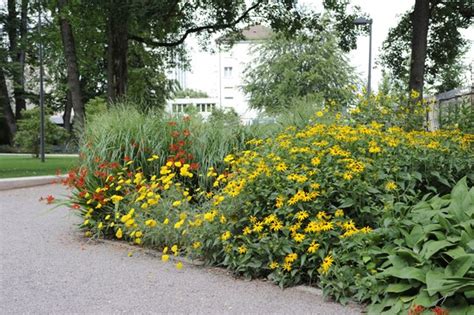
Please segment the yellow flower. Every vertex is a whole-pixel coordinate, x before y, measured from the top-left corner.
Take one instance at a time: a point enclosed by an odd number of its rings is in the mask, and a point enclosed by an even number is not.
[[[240,254],[243,254],[247,252],[247,248],[243,245],[239,247],[238,250]]]
[[[329,270],[334,260],[332,256],[330,255],[329,255],[324,258],[324,259],[319,270],[321,274],[326,274]]]
[[[182,167],[182,163],[179,161],[178,161],[174,163],[174,166],[178,168],[181,168]]]
[[[163,222],[164,226],[165,225],[169,224],[169,220],[170,219],[166,218],[165,219]]]
[[[269,268],[273,270],[279,267],[279,264],[276,262],[272,262],[269,264]]]
[[[293,238],[297,243],[301,243],[304,240],[305,236],[304,234],[300,233],[295,233],[293,234]]]
[[[291,263],[287,262],[286,261],[283,265],[283,268],[284,270],[289,272],[289,270],[290,272],[292,268]]]
[[[365,234],[370,233],[372,230],[373,229],[368,226],[365,227],[361,228],[360,231]]]
[[[119,228],[116,233],[116,237],[119,239],[121,239],[123,235],[122,229],[120,228]]]
[[[117,195],[113,195],[111,198],[112,202],[115,204],[124,199],[124,197],[122,196]]]
[[[319,112],[316,112],[316,116],[319,117],[323,117],[324,115],[325,114],[321,111],[317,111]]]
[[[106,216],[105,219],[105,220],[109,220],[111,216],[110,215],[110,214]]]
[[[343,217],[344,215],[344,211],[341,209],[337,209],[335,212],[335,217]]]
[[[150,227],[154,227],[158,224],[157,223],[155,220],[151,219],[145,221],[145,225]]]
[[[293,263],[298,257],[299,256],[295,253],[290,253],[292,254],[288,254],[285,258],[285,262],[288,263]]]
[[[178,262],[175,266],[177,270],[181,270],[183,267],[183,266],[182,262]]]
[[[197,249],[201,247],[202,245],[202,243],[198,241],[194,242],[192,246],[193,246],[194,249]]]
[[[177,207],[181,205],[181,201],[177,200],[176,202],[175,200],[172,204],[173,207]]]
[[[396,190],[398,187],[396,183],[392,181],[390,181],[386,183],[385,188],[386,190],[391,191]]]
[[[169,259],[169,255],[165,254],[163,256],[162,254],[162,258],[161,256],[163,262],[167,262]]]
[[[168,250],[168,249],[167,245],[165,248],[164,246],[163,253],[163,254],[167,254]]]
[[[280,197],[279,195],[276,199],[276,208],[281,208],[283,206],[284,202],[284,197],[280,195]]]
[[[171,250],[175,256],[178,254],[178,247],[177,245],[173,245],[171,248]]]
[[[141,244],[141,238],[136,238],[135,241],[136,244],[139,245]]]
[[[135,234],[135,237],[139,238],[142,237],[143,233],[141,231],[137,231]]]
[[[298,221],[302,221],[307,218],[309,217],[309,216],[308,212],[303,210],[304,211],[301,211],[297,212],[295,216]]]
[[[287,165],[283,162],[279,163],[276,167],[276,170],[280,172],[285,171],[287,169]]]
[[[224,241],[228,240],[232,235],[230,231],[228,231],[224,232],[221,236],[221,240]]]
[[[312,254],[316,252],[319,248],[320,246],[321,245],[315,242],[317,241],[312,241],[312,242],[307,251],[307,252]]]

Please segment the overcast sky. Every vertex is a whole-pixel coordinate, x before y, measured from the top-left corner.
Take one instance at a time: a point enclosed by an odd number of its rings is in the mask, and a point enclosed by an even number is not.
[[[414,6],[415,0],[350,0],[351,5],[356,5],[360,7],[362,11],[368,13],[373,20],[372,63],[373,68],[372,73],[372,87],[376,88],[381,79],[381,67],[375,64],[379,57],[383,42],[386,38],[390,28],[395,27],[398,23],[400,16],[410,9]],[[368,36],[361,36],[357,42],[357,49],[349,53],[349,57],[351,64],[356,67],[362,78],[367,81],[368,62],[369,40]],[[470,50],[465,57],[467,66],[473,64],[474,60],[474,51],[473,47],[474,39],[474,25],[461,33],[470,41]],[[321,0],[301,0],[300,3],[312,6],[319,8]],[[466,68],[466,76],[470,79],[470,71]],[[472,82],[469,80],[467,84]]]
[[[383,42],[387,37],[390,28],[394,27],[398,24],[400,17],[414,6],[415,0],[350,0],[350,6],[360,6],[362,12],[366,13],[373,19],[372,46],[372,89],[375,90],[382,77],[381,66],[377,66],[376,62],[379,58],[381,48]],[[357,43],[357,49],[350,52],[348,56],[351,64],[355,67],[363,82],[367,82],[369,44],[369,36],[359,36]],[[195,51],[191,55],[195,59],[191,62],[193,69],[187,75],[188,84],[190,88],[204,88],[206,84],[203,80],[203,76],[209,75],[207,70],[201,75],[202,69],[201,64],[205,63],[203,54],[195,52],[200,50],[192,39],[188,43],[188,47]],[[471,28],[462,32],[466,38],[470,41],[470,50],[466,55],[465,60],[467,65],[474,64],[474,51],[473,47],[474,39],[474,25]],[[314,8],[317,12],[322,12],[322,0],[300,0],[298,4]],[[470,72],[467,67],[465,77],[469,80],[465,84],[470,84]]]

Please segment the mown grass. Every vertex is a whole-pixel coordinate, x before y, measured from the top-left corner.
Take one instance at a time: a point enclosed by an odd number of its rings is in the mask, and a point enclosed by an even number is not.
[[[45,161],[43,164],[40,159],[28,156],[16,155],[10,156],[0,156],[0,178],[22,177],[31,176],[54,175],[59,171],[62,173],[68,172],[67,171],[78,164],[78,157],[73,156],[71,157],[46,157]]]

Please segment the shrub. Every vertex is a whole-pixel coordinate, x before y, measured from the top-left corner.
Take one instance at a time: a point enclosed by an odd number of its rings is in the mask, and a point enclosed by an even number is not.
[[[441,197],[426,197],[414,206],[400,207],[401,211],[395,215],[387,215],[385,225],[364,240],[360,238],[351,242],[343,241],[338,247],[333,271],[324,276],[321,283],[327,294],[332,295],[343,301],[350,297],[360,301],[373,301],[368,313],[379,314],[386,311],[392,313],[406,312],[415,308],[428,309],[441,304],[453,313],[468,314],[469,305],[473,305],[474,247],[474,188],[468,188],[466,177],[453,188],[451,194]]]
[[[143,115],[122,109],[88,132],[83,167],[76,173],[71,173],[68,182],[77,188],[74,200],[84,217],[83,227],[90,235],[114,237],[161,248],[174,245],[193,256],[199,256],[211,263],[226,266],[247,277],[267,276],[282,286],[315,281],[320,274],[327,275],[342,248],[351,254],[359,241],[364,242],[377,235],[370,230],[383,227],[391,213],[397,215],[401,204],[411,204],[428,191],[444,191],[465,174],[473,174],[473,156],[470,147],[471,138],[456,132],[405,132],[398,128],[383,129],[380,124],[348,126],[337,123],[327,124],[315,123],[326,115],[317,111],[312,123],[302,129],[291,127],[271,138],[244,140],[213,138],[215,129],[189,118],[179,122],[162,119],[143,119]],[[223,158],[224,165],[219,170],[212,166],[225,153],[231,150],[230,143],[236,143],[236,153]],[[151,134],[152,129],[166,136],[155,139],[144,136]],[[107,136],[100,133],[101,128],[109,130]],[[201,168],[191,167],[198,160]],[[189,134],[178,130],[193,130]],[[177,151],[185,154],[177,158]],[[202,165],[211,166],[203,170]]]
[[[22,118],[18,122],[18,130],[15,136],[15,144],[19,146],[21,151],[31,153],[37,156],[39,155],[40,145],[40,109],[38,107],[31,109],[22,111]],[[51,145],[59,145],[64,143],[68,137],[67,131],[51,122],[48,118],[49,117],[48,113],[45,113],[45,147],[46,151],[50,150]]]

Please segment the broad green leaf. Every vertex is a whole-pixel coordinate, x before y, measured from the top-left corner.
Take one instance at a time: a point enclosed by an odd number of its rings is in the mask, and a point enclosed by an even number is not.
[[[405,282],[403,283],[398,283],[390,284],[385,291],[389,293],[397,293],[404,292],[414,287],[410,284]]]
[[[426,291],[420,291],[420,292],[413,302],[413,304],[418,305],[420,305],[426,307],[430,307],[435,305],[438,298],[437,296],[432,296],[430,297]]]
[[[445,270],[445,275],[449,277],[463,277],[469,269],[473,268],[474,255],[464,255],[466,256],[461,256],[455,259],[449,263]]]
[[[405,267],[399,268],[395,267],[391,267],[379,274],[382,276],[391,276],[402,279],[408,279],[417,280],[423,283],[425,283],[426,279],[425,278],[425,274],[423,270],[415,268],[416,267]]]
[[[413,248],[415,245],[424,235],[423,229],[421,225],[415,225],[413,229],[411,230],[410,235],[406,238],[406,242],[409,247]]]
[[[464,249],[462,247],[458,246],[445,252],[445,254],[449,256],[454,259],[458,258],[458,257],[466,255],[466,253]],[[473,239],[473,244],[472,244],[474,247],[474,241]]]
[[[438,292],[438,288],[442,288],[446,280],[445,274],[439,271],[435,271],[431,270],[427,272],[426,277],[426,281],[427,289],[429,296],[432,296]]]
[[[442,241],[430,241],[426,242],[420,254],[426,259],[428,259],[433,255],[442,249],[453,245],[452,243],[445,240],[440,240]]]

